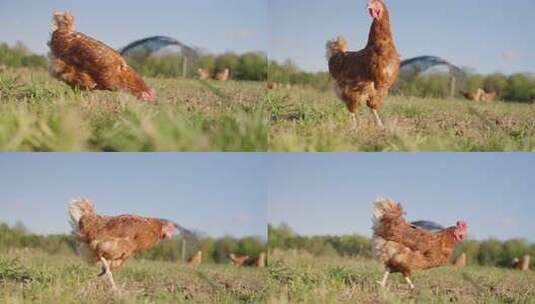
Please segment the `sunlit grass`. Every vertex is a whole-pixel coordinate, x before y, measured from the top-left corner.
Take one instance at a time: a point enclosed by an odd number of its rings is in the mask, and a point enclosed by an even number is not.
[[[271,288],[268,303],[459,303],[535,303],[535,275],[534,271],[522,272],[516,270],[490,267],[470,266],[460,269],[450,266],[418,272],[412,278],[417,289],[411,291],[400,274],[391,274],[385,290],[375,282],[381,279],[384,271],[382,265],[368,258],[316,257],[306,253],[291,251],[276,251],[271,253],[269,270]]]
[[[9,151],[212,151],[265,151],[267,147],[267,116],[264,104],[265,94],[262,83],[246,82],[203,82],[185,79],[148,79],[149,83],[158,91],[159,102],[156,106],[140,102],[128,94],[115,92],[75,92],[64,84],[50,78],[44,70],[19,69],[14,72],[0,74],[0,150]]]
[[[51,255],[38,251],[17,250],[9,253],[0,253],[0,303],[208,303],[258,303],[265,302],[266,269],[246,268],[237,268],[231,265],[204,264],[196,268],[180,263],[162,262],[139,260],[131,260],[126,263],[123,269],[113,274],[120,292],[112,292],[104,279],[97,277],[100,269],[87,265],[74,255]]]
[[[358,114],[358,131],[352,130],[348,113],[343,103],[331,92],[320,92],[313,89],[296,87],[290,90],[269,91],[268,102],[271,112],[271,125],[269,135],[269,150],[274,151],[535,151],[535,105],[529,104],[499,102],[491,103],[474,102],[463,100],[427,99],[410,97],[392,96],[387,98],[379,112],[386,126],[384,130],[377,128],[369,110],[363,104]]]

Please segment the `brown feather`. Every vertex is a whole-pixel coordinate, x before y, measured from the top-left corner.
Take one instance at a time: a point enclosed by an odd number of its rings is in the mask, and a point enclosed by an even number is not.
[[[395,81],[398,74],[400,61],[399,56],[394,45],[390,28],[389,14],[385,4],[381,1],[384,10],[382,16],[378,19],[374,19],[370,29],[368,42],[365,48],[355,52],[347,51],[347,47],[344,39],[339,37],[336,42],[332,41],[327,44],[328,54],[329,71],[335,82],[335,87],[338,97],[344,101],[347,107],[350,112],[355,112],[359,104],[365,101],[370,108],[375,109],[379,108],[389,89]]]
[[[131,93],[140,99],[151,102],[156,102],[155,91],[148,87],[143,80],[126,62],[119,53],[102,42],[73,30],[73,16],[66,12],[62,13],[55,13],[53,21],[56,29],[53,33],[49,42],[51,63],[50,71],[52,76],[65,82],[71,86],[86,90],[123,90]]]
[[[86,261],[90,263],[98,263],[102,257],[109,261],[112,269],[118,268],[130,257],[138,252],[149,249],[165,238],[170,236],[169,229],[174,228],[174,223],[163,220],[132,215],[108,216],[99,215],[95,213],[93,205],[88,200],[78,200],[71,203],[71,215],[73,222],[75,238],[80,244],[79,251]]]
[[[242,266],[255,267],[260,268],[264,268],[266,263],[266,254],[263,252],[261,252],[258,257],[252,257],[245,255],[240,255],[230,254],[229,257],[231,261],[232,264],[239,267]]]
[[[403,217],[403,211],[400,204],[396,204],[390,201],[385,201],[379,200],[375,205],[376,210],[380,215],[376,215],[373,231],[372,243],[373,241],[374,255],[392,272],[400,272],[408,276],[414,271],[437,267],[445,265],[449,263],[454,247],[458,242],[455,237],[456,226],[450,227],[437,232],[431,232],[422,228],[409,224]]]
[[[187,259],[187,263],[191,265],[196,266],[200,265],[202,262],[202,251],[198,250],[200,251],[198,251]]]

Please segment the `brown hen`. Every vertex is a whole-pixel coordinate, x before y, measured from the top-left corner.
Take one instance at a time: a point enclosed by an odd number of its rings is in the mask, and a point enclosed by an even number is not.
[[[415,288],[410,279],[411,274],[416,271],[447,265],[451,257],[455,245],[466,238],[467,226],[465,222],[459,220],[456,225],[436,232],[432,232],[409,223],[404,219],[401,205],[387,199],[377,199],[374,204],[374,219],[372,245],[374,257],[385,265],[386,272],[380,284],[385,287],[389,273],[398,272],[402,273],[411,289]]]
[[[348,50],[346,40],[342,37],[327,42],[327,56],[330,74],[334,79],[334,90],[338,97],[344,101],[350,113],[355,130],[357,126],[356,112],[360,103],[365,102],[372,111],[378,126],[384,127],[377,111],[387,94],[389,89],[397,78],[400,63],[399,56],[394,45],[390,27],[389,12],[383,1],[379,0],[368,0],[368,11],[373,20],[369,34],[367,44],[364,49],[354,52]]]
[[[187,262],[189,265],[196,266],[200,265],[202,262],[202,251],[199,250],[194,254],[190,256],[187,260]]]
[[[160,241],[172,237],[176,229],[184,229],[174,223],[169,221],[132,215],[108,216],[96,215],[94,206],[90,201],[83,199],[75,199],[69,205],[70,222],[73,229],[73,234],[79,245],[79,253],[85,261],[91,264],[101,263],[102,271],[99,276],[106,275],[113,289],[117,289],[111,271],[118,269],[128,258],[141,251],[151,248]]]
[[[48,44],[50,48],[50,75],[66,83],[72,87],[84,90],[123,90],[131,93],[141,100],[151,102],[156,102],[156,92],[147,86],[143,80],[126,62],[118,52],[99,41],[74,30],[74,17],[68,12],[60,13],[56,12],[53,16],[53,25],[55,29]]]
[[[242,266],[247,266],[251,267],[264,268],[266,263],[266,254],[263,252],[261,252],[258,257],[253,257],[245,255],[236,255],[232,253],[229,256],[230,259],[232,264],[239,267]]]

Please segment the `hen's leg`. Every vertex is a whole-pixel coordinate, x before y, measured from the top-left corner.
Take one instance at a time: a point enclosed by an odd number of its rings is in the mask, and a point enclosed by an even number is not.
[[[348,98],[345,100],[349,113],[350,111],[350,118],[353,131],[355,131],[356,132],[358,128],[358,123],[356,115],[356,112],[358,104],[359,103],[354,100],[350,100],[352,99]]]
[[[382,280],[381,281],[377,281],[377,283],[379,283],[382,287],[386,287],[386,282],[390,272],[388,271],[390,270],[386,270],[385,274],[384,275]]]
[[[411,290],[414,289],[414,285],[413,285],[412,281],[411,281],[409,276],[405,276],[405,279],[406,281],[409,285]]]
[[[357,120],[356,113],[352,112],[350,112],[350,117],[353,131],[355,131],[356,132],[358,128],[357,126],[358,126]]]
[[[380,118],[376,109],[372,109],[372,112],[374,115],[376,123],[380,128],[384,128],[384,126],[381,119]]]
[[[107,270],[106,272],[106,267],[103,265],[102,264],[101,271],[97,276],[100,277],[106,274]]]
[[[117,290],[117,288],[112,275],[109,265],[108,261],[102,257],[100,257],[101,262],[102,262],[105,269],[105,273],[112,287],[112,290]]]
[[[382,104],[384,99],[387,94],[387,90],[383,88],[377,88],[375,94],[372,95],[367,102],[368,107],[371,109],[375,119],[376,123],[380,128],[384,128],[382,121],[379,116],[377,110],[381,104]]]

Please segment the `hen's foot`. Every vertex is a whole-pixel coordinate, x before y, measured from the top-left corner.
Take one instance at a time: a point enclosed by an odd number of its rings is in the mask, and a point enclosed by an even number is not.
[[[102,257],[100,259],[103,265],[104,270],[105,268],[105,273],[111,286],[111,290],[113,291],[117,291],[117,288],[115,283],[113,277],[108,261]]]
[[[414,290],[415,287],[412,282],[408,276],[406,276],[405,279],[409,286],[411,290]]]
[[[380,281],[376,281],[378,284],[384,288],[386,287],[386,282],[390,272],[388,271],[386,271],[384,275],[382,280]]]
[[[372,110],[372,114],[373,112],[376,123],[379,128],[384,129],[384,125],[378,114],[377,110],[373,109]]]

